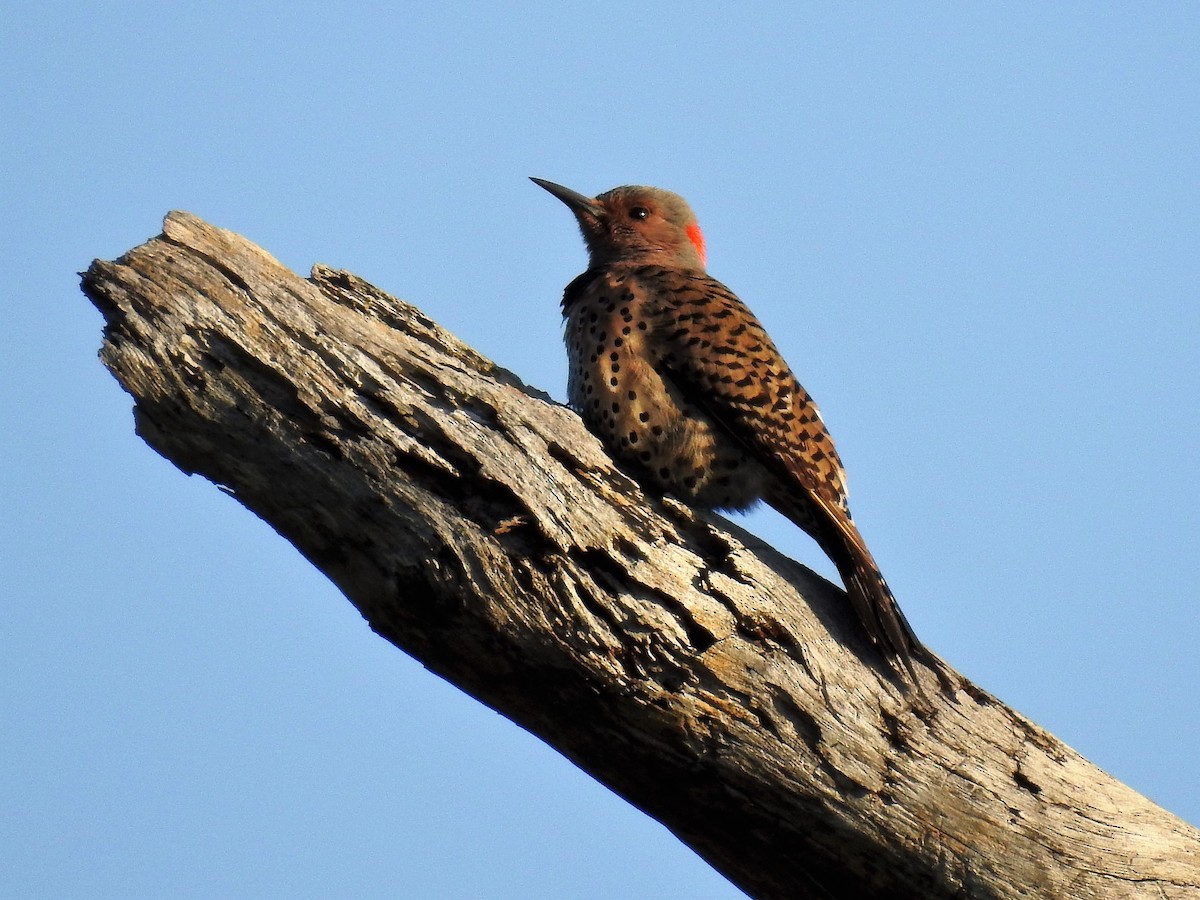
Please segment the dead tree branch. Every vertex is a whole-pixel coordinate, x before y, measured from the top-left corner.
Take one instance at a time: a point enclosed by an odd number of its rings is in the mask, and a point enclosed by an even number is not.
[[[137,433],[185,472],[203,474],[265,520],[338,585],[375,631],[441,675],[537,735],[667,827],[745,891],[763,898],[1200,898],[1200,833],[1110,777],[1030,721],[968,685],[951,701],[933,691],[935,715],[918,715],[863,641],[840,591],[721,520],[647,497],[613,464],[576,417],[447,334],[417,310],[345,272],[318,267],[304,280],[245,239],[182,213],[171,213],[163,233],[114,262],[95,262],[82,284],[107,321],[102,360],[134,398]]]

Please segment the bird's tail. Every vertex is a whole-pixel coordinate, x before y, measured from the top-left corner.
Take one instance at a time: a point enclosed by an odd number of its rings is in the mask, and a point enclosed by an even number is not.
[[[920,688],[913,661],[918,661],[934,671],[943,689],[952,694],[957,684],[949,667],[919,640],[901,609],[855,524],[843,510],[828,507],[818,500],[819,511],[807,509],[797,517],[783,505],[779,509],[811,535],[835,564],[842,579],[852,607],[870,638],[902,678]]]
[[[919,640],[855,526],[847,520],[845,528],[840,528],[841,546],[827,549],[842,578],[852,605],[871,638],[896,669],[914,685],[919,686],[914,665],[914,659],[929,667],[936,675],[943,689],[953,694],[956,685],[948,666]]]
[[[850,601],[872,640],[896,669],[914,685],[919,686],[914,664],[915,659],[930,668],[936,675],[943,689],[953,694],[956,684],[946,663],[919,640],[856,528],[848,522],[852,534],[846,534],[841,547],[831,547],[826,550],[834,561],[844,582]]]

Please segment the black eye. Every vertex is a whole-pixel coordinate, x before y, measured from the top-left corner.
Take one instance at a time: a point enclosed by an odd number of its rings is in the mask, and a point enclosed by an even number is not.
[[[650,211],[646,207],[637,206],[631,208],[629,211],[630,218],[637,220],[644,220],[650,215]]]

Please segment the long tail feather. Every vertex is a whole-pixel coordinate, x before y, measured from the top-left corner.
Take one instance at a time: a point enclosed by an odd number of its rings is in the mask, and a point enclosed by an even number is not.
[[[811,495],[800,505],[786,498],[771,498],[772,505],[811,535],[835,564],[842,579],[853,610],[870,638],[902,678],[919,688],[914,659],[934,670],[943,689],[953,694],[956,682],[949,667],[920,641],[899,606],[855,524],[842,509],[832,507],[818,497]]]

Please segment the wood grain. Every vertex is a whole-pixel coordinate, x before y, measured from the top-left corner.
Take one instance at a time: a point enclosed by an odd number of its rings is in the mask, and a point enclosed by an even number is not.
[[[608,458],[577,416],[471,350],[415,309],[348,273],[319,267],[305,280],[245,239],[175,211],[161,234],[114,262],[96,261],[83,278],[83,289],[107,319],[101,358],[134,399],[137,433],[183,471],[208,477],[273,527],[340,587],[376,632],[467,692],[532,732],[667,827],[751,896],[767,898],[1200,898],[1200,833],[1103,772],[1036,725],[968,683],[951,699],[929,684],[933,708],[919,713],[860,634],[842,592],[718,517],[697,516],[679,504],[647,496]]]

